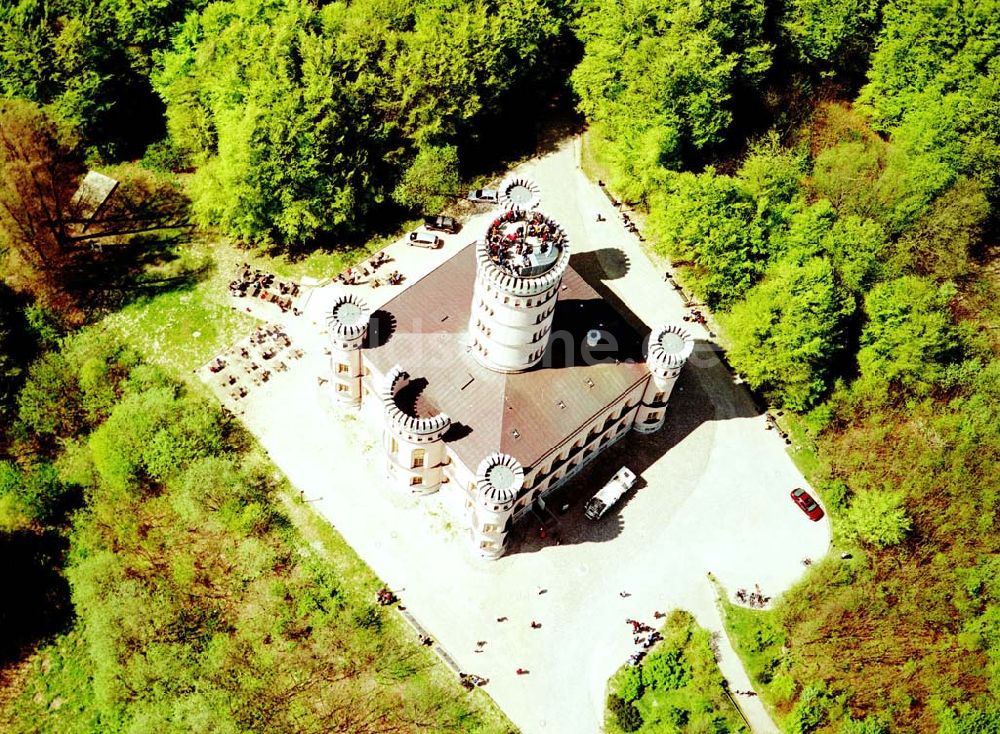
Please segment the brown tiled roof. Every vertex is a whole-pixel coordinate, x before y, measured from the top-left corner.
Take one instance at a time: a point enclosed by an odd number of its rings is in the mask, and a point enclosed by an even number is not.
[[[516,457],[527,470],[646,376],[639,334],[570,267],[564,275],[555,313],[551,340],[541,363],[527,372],[511,374],[496,373],[477,363],[468,346],[467,331],[475,274],[474,247],[470,245],[387,303],[374,317],[364,355],[381,375],[398,363],[415,380],[426,380],[418,395],[411,396],[417,413],[428,415],[444,411],[454,423],[445,440],[465,465],[473,470],[489,453],[499,450]],[[595,328],[606,334],[600,348],[584,361],[585,334]]]

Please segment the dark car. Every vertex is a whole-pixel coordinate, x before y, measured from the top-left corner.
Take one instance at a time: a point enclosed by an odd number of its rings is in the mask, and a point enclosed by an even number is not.
[[[790,495],[793,500],[811,520],[816,521],[822,518],[824,514],[823,510],[807,491],[801,488],[796,488],[791,491]]]
[[[458,232],[460,228],[460,224],[454,217],[441,215],[435,216],[428,216],[424,218],[425,226],[428,230],[444,232],[450,234],[454,234]]]

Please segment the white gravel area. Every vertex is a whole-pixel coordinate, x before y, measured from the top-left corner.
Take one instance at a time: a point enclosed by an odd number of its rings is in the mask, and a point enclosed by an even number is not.
[[[694,327],[700,342],[675,391],[664,431],[649,438],[631,434],[586,469],[567,490],[568,512],[560,518],[561,545],[540,538],[528,527],[511,554],[493,563],[472,559],[462,536],[466,519],[454,514],[446,492],[419,500],[396,492],[383,477],[375,410],[354,413],[332,406],[322,378],[329,370],[323,331],[325,311],[343,285],[312,290],[301,302],[305,315],[297,317],[255,303],[254,312],[281,324],[303,356],[237,401],[219,376],[202,369],[201,376],[254,433],[282,471],[400,598],[409,610],[466,671],[491,679],[485,689],[523,732],[582,734],[601,731],[606,681],[635,648],[626,617],[657,625],[654,610],[689,609],[703,627],[719,634],[719,665],[734,690],[752,688],[724,633],[709,572],[729,591],[759,585],[765,594],[775,597],[801,577],[804,558],[819,559],[829,549],[830,529],[826,518],[815,524],[793,505],[787,493],[804,482],[779,439],[717,359],[705,330]],[[602,293],[609,292],[647,325],[680,320],[686,310],[603,193],[578,168],[579,139],[571,139],[551,153],[513,171],[532,178],[541,186],[541,210],[558,220],[570,235],[575,267]],[[397,243],[387,248],[394,261],[383,268],[400,270],[411,283],[480,235],[494,213],[486,207],[438,252]],[[639,487],[597,524],[582,518],[581,503],[624,463],[640,475]],[[739,701],[755,732],[777,731],[757,697]],[[376,309],[397,292],[399,287],[352,287]]]

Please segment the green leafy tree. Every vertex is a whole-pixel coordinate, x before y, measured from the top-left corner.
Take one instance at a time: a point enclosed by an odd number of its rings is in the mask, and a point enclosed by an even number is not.
[[[789,734],[806,734],[814,730],[826,720],[830,699],[825,686],[813,684],[805,688],[786,719],[784,729]]]
[[[874,39],[878,26],[880,0],[791,0],[786,5],[781,27],[802,64],[814,73],[847,72],[857,74],[866,70],[869,52],[874,48]]]
[[[884,717],[870,715],[860,719],[847,718],[841,725],[839,730],[839,734],[889,734],[889,727]]]
[[[901,237],[894,247],[895,269],[910,271],[940,280],[947,280],[970,276],[973,271],[973,260],[980,252],[990,211],[990,205],[983,185],[976,180],[963,177],[934,200],[927,212]]]
[[[147,477],[162,483],[198,459],[218,454],[222,447],[222,429],[218,411],[203,401],[186,397],[178,399],[173,388],[156,388],[124,398],[117,404],[109,417],[89,438],[94,465],[102,479],[118,491],[134,490]]]
[[[453,146],[432,146],[420,149],[413,161],[407,168],[393,193],[394,199],[407,208],[433,213],[441,210],[449,198],[454,197],[460,186],[458,170],[459,162],[457,148]]]
[[[641,713],[632,701],[612,694],[608,697],[608,708],[614,717],[615,722],[620,729],[625,732],[634,732],[639,730],[643,724],[643,719]]]
[[[685,661],[682,648],[674,647],[662,647],[651,654],[647,656],[643,662],[643,680],[649,687],[659,690],[671,690],[678,689],[686,685],[691,678],[691,670],[689,664]]]
[[[23,98],[48,106],[62,122],[71,125],[89,146],[105,157],[126,158],[139,155],[146,144],[163,134],[162,110],[147,80],[156,53],[165,46],[176,24],[188,10],[205,5],[204,0],[98,0],[89,3],[76,0],[18,0],[0,7],[0,96]]]
[[[995,49],[1000,37],[1000,22],[993,1],[973,0],[958,7],[941,0],[917,3],[895,0],[885,5],[883,26],[871,64],[868,83],[858,100],[871,111],[877,128],[893,132],[894,139],[927,158],[938,158],[939,165],[981,180],[991,193],[996,191],[1000,158],[1000,118],[994,113],[1000,94],[995,82],[1000,66]]]
[[[948,305],[954,293],[952,285],[939,286],[928,280],[917,276],[907,276],[876,285],[865,299],[864,306],[867,322],[861,336],[861,347],[858,358],[864,389],[874,394],[924,394],[944,382],[948,365],[958,358],[960,351],[959,335],[953,325]]]
[[[74,365],[60,352],[49,352],[38,359],[30,366],[26,382],[18,396],[18,418],[30,432],[44,438],[63,438],[75,435],[83,424],[83,410]]]
[[[577,31],[584,44],[584,56],[572,75],[572,85],[580,99],[579,108],[611,143],[611,154],[621,179],[639,183],[638,195],[648,195],[661,167],[673,169],[721,142],[733,119],[732,99],[741,88],[753,88],[771,64],[771,47],[764,38],[765,6],[758,2],[736,3],[723,0],[692,4],[684,2],[653,3],[616,1],[612,2],[583,2]]]
[[[732,341],[730,356],[733,364],[754,388],[761,390],[779,404],[797,410],[804,410],[814,405],[829,387],[835,361],[844,348],[843,335],[846,317],[853,311],[853,301],[841,293],[836,283],[832,266],[826,258],[812,258],[801,264],[791,261],[782,262],[773,268],[762,282],[748,293],[746,299],[736,304],[722,322]]]
[[[644,687],[643,673],[641,666],[627,666],[620,674],[616,683],[616,687],[621,697],[627,702],[631,702],[639,699],[642,695]]]
[[[172,144],[198,166],[192,185],[197,220],[241,239],[288,246],[309,245],[325,234],[340,235],[363,229],[394,190],[404,201],[416,204],[430,195],[418,177],[429,170],[436,148],[446,152],[463,139],[475,139],[477,122],[499,112],[505,96],[539,64],[562,26],[558,16],[541,0],[523,0],[491,6],[468,2],[399,4],[367,0],[350,4],[332,3],[320,8],[299,0],[236,0],[213,4],[188,17],[153,79],[157,90],[165,101]],[[455,181],[438,167],[433,172],[442,186]],[[397,189],[406,164],[416,166]]]
[[[701,174],[682,173],[672,176],[669,188],[655,196],[652,201],[649,228],[658,248],[673,259],[676,264],[692,266],[696,289],[711,306],[725,306],[737,301],[763,274],[771,254],[765,228],[756,202],[740,181],[731,177],[718,175],[710,169]]]
[[[27,471],[23,471],[10,462],[4,461],[0,463],[0,505],[3,509],[4,520],[0,521],[9,527],[19,527],[27,521],[33,521],[44,525],[58,521],[66,508],[65,503],[67,488],[60,480],[56,468],[51,464],[43,462],[33,466]]]
[[[844,530],[847,536],[878,548],[885,548],[896,545],[903,541],[911,528],[911,521],[903,505],[903,497],[901,492],[883,492],[872,490],[856,494],[852,499],[844,519]]]

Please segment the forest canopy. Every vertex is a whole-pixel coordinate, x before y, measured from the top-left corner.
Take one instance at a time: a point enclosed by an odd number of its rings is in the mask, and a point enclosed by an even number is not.
[[[933,730],[966,734],[1000,730],[1000,563],[997,559],[1000,445],[1000,287],[996,249],[1000,195],[1000,7],[995,0],[352,0],[14,0],[0,6],[0,257],[0,540],[32,603],[0,613],[16,629],[1,654],[8,656],[59,633],[55,672],[32,671],[33,682],[84,691],[85,731],[212,723],[220,730],[285,730],[307,714],[289,670],[314,670],[313,686],[372,729],[401,728],[442,701],[440,726],[461,729],[471,715],[434,686],[423,692],[412,650],[379,639],[383,618],[347,593],[331,567],[302,553],[269,479],[228,418],[126,346],[65,330],[151,293],[148,268],[184,308],[193,281],[187,233],[280,253],[361,257],[357,244],[452,203],[463,183],[484,181],[537,142],[544,125],[584,131],[585,165],[635,211],[648,247],[709,310],[733,368],[790,431],[799,460],[833,520],[834,542],[852,558],[828,557],[766,613],[729,610],[753,682],[786,731],[861,734]],[[116,196],[86,232],[68,204],[87,169],[121,182]],[[384,652],[401,686],[380,690],[378,666],[351,666]],[[349,684],[361,680],[371,695],[372,721],[350,706]],[[323,731],[335,712],[311,710],[308,725]],[[619,695],[621,720],[641,726]],[[227,675],[235,660],[249,665],[244,678]],[[68,301],[91,308],[74,319]],[[248,613],[264,608],[270,627]]]

